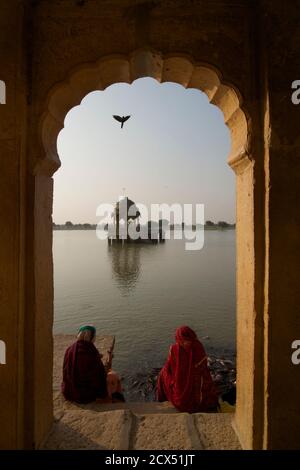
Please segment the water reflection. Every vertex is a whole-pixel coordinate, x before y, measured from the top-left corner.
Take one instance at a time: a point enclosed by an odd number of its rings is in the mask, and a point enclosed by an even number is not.
[[[135,287],[140,275],[140,268],[141,264],[140,257],[140,249],[141,247],[135,244],[120,244],[116,243],[114,244],[108,244],[108,256],[111,261],[113,277],[121,291],[124,295],[128,295]]]

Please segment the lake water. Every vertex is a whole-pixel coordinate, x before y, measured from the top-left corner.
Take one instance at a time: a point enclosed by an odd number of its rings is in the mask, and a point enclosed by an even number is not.
[[[162,244],[152,245],[144,244],[116,245],[110,246],[107,241],[97,239],[95,231],[54,231],[53,242],[54,264],[55,310],[54,333],[66,333],[75,335],[79,326],[85,323],[95,324],[99,333],[115,335],[116,339],[113,364],[114,368],[125,378],[125,386],[138,374],[142,374],[153,368],[162,366],[168,354],[169,345],[173,342],[175,329],[185,323],[195,330],[208,352],[225,355],[234,354],[236,330],[235,319],[235,230],[213,231],[205,231],[204,248],[198,251],[185,251],[185,240],[168,240]]]

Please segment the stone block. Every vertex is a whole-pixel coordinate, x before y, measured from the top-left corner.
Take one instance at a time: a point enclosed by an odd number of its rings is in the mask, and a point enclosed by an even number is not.
[[[128,450],[132,416],[128,410],[119,410],[101,413],[90,410],[70,410],[66,411],[61,419],[54,424],[51,432],[42,448],[49,450],[82,450],[86,449],[93,450],[103,450],[107,449],[116,450]]]
[[[136,416],[136,421],[135,434],[132,440],[132,445],[133,449],[140,450],[144,449],[147,450],[194,450],[202,448],[193,424],[192,416],[185,413],[171,414],[152,414]]]
[[[193,415],[195,424],[199,434],[201,442],[205,450],[240,450],[241,448],[240,444],[231,424],[233,418],[232,414],[222,413],[202,413]]]

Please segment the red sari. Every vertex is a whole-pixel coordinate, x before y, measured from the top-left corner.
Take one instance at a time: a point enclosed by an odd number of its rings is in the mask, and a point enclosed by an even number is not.
[[[67,400],[79,403],[88,403],[96,400],[96,398],[103,398],[107,396],[106,377],[106,373],[99,352],[92,342],[79,340],[77,341],[66,350],[63,367],[63,374],[62,393]]]
[[[158,401],[170,401],[179,411],[191,413],[213,411],[216,409],[218,402],[217,394],[207,365],[207,357],[204,349],[193,330],[186,326],[176,329],[176,343],[170,347],[169,355],[166,363],[158,376],[157,389],[157,397]],[[188,341],[187,345],[183,346],[183,341]]]

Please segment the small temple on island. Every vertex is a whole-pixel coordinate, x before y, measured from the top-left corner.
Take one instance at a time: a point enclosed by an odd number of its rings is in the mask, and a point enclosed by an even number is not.
[[[153,221],[148,221],[145,225],[141,225],[140,222],[141,214],[135,202],[124,195],[115,205],[115,208],[112,217],[112,223],[107,225],[108,235],[108,241],[110,244],[115,243],[150,243],[155,244],[165,241],[165,236],[162,221],[157,222]]]

